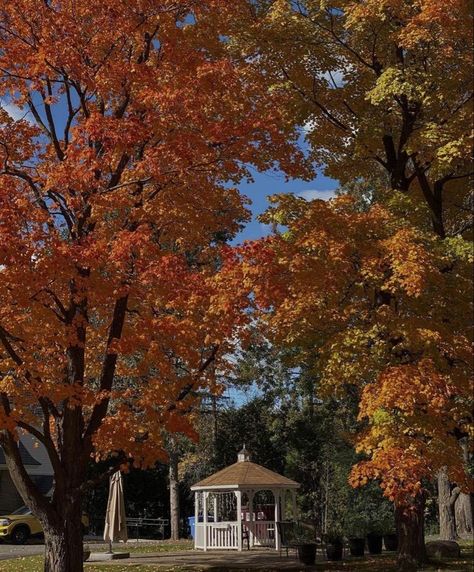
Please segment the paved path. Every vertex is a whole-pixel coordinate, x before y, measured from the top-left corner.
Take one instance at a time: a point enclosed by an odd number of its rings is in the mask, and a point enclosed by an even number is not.
[[[300,564],[293,553],[287,558],[284,552],[282,556],[274,550],[259,550],[244,551],[240,553],[233,551],[188,551],[139,554],[132,554],[130,559],[107,562],[108,566],[131,564],[154,565],[167,568],[178,565],[194,570],[203,570],[227,566],[237,569],[241,568],[259,570],[267,568],[278,570],[304,570],[309,572],[315,568]]]
[[[40,542],[33,540],[28,542],[24,545],[16,545],[4,543],[0,543],[0,560],[6,560],[14,558],[19,557],[31,556],[39,554],[43,554],[44,550],[44,545]]]

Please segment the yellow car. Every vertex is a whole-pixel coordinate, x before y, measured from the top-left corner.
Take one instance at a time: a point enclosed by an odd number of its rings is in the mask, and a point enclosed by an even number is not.
[[[40,535],[43,533],[42,527],[38,519],[32,513],[28,507],[22,506],[11,514],[4,516],[0,516],[0,539],[8,539],[14,544],[24,544],[31,536]],[[87,515],[83,513],[82,518],[83,531],[86,533],[89,526],[89,519]]]

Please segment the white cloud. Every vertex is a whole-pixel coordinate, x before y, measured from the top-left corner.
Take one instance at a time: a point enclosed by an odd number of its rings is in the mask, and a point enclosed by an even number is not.
[[[316,126],[316,122],[315,119],[311,118],[304,123],[304,124],[302,128],[305,133],[309,133],[314,130]]]
[[[325,201],[330,199],[336,196],[336,190],[325,190],[310,189],[299,192],[295,195],[308,201],[311,201],[317,199],[325,200]]]

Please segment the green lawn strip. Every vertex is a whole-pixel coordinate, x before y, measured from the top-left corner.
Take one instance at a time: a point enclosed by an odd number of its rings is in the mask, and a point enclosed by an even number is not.
[[[38,572],[42,571],[43,567],[43,555],[37,556],[16,558],[8,560],[0,561],[0,572]]]
[[[115,552],[130,552],[131,554],[142,553],[176,552],[190,550],[194,547],[192,541],[186,541],[168,542],[168,541],[153,543],[137,543],[130,541],[125,544],[122,543],[114,545],[113,550]],[[92,543],[84,542],[84,549],[89,550],[92,552],[103,552],[109,549],[105,543]]]
[[[178,566],[163,566],[132,564],[125,565],[121,564],[89,564],[85,563],[85,572],[151,572],[158,569],[162,572],[200,572],[205,569],[200,568],[193,568]],[[0,561],[0,572],[43,572],[43,556],[33,556],[31,557],[22,557],[4,561]]]

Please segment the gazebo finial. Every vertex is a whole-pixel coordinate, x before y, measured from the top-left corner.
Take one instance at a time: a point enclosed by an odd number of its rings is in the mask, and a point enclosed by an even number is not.
[[[245,444],[244,442],[242,450],[238,453],[238,462],[245,462],[250,461],[250,455],[246,448]]]

